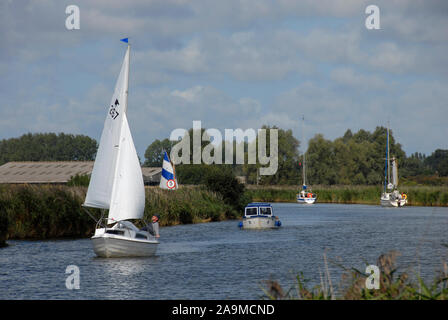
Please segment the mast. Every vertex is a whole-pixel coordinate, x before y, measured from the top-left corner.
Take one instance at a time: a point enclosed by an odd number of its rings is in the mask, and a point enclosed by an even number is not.
[[[125,83],[126,84],[125,91],[125,106],[123,109],[124,113],[127,113],[128,99],[129,83],[129,79],[130,61],[130,44],[128,41],[127,52],[127,67],[128,65],[127,71],[125,75],[126,78]]]
[[[390,181],[390,155],[389,138],[389,123],[388,121],[387,134],[387,182],[389,185]]]
[[[390,177],[390,173],[389,154],[389,120],[387,123],[386,148],[386,152],[385,169],[385,175],[384,188],[384,192],[387,192],[388,184],[389,186]]]
[[[304,147],[303,160],[303,168],[302,172],[303,178],[303,186],[306,186],[306,151]],[[304,144],[304,115],[302,115],[302,141]]]
[[[128,42],[127,50],[124,63],[125,65],[124,79],[125,78],[123,82],[125,86],[124,91],[124,100],[123,114],[120,120],[121,122],[118,145],[114,146],[117,148],[117,160],[115,164],[114,173],[114,179],[112,187],[111,200],[111,208],[113,202],[116,202],[116,197],[115,199],[117,185],[120,178],[119,172],[120,162],[119,164],[120,158],[121,150],[123,139],[122,135],[123,131],[122,129],[123,125],[123,122],[127,112],[128,95],[129,81],[129,71],[130,67],[129,63],[130,49],[130,45]],[[109,224],[115,222],[114,220],[108,218],[107,223]],[[109,217],[111,214],[111,210],[109,210]]]

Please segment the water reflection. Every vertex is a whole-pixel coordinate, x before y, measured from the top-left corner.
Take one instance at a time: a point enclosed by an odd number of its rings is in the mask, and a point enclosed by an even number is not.
[[[105,275],[108,277],[126,276],[137,275],[142,272],[152,263],[156,263],[159,257],[155,256],[156,257],[150,257],[116,258],[106,258],[94,257],[93,259],[94,263],[101,266]]]

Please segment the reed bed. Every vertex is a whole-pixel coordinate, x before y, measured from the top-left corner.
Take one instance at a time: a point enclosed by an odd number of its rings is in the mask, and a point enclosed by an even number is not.
[[[71,187],[43,185],[0,185],[0,216],[8,221],[8,225],[2,237],[17,239],[42,239],[66,237],[83,237],[92,233],[95,226],[90,217],[81,210],[81,205],[84,199],[79,195],[83,195],[85,191],[77,187]]]
[[[78,238],[92,236],[96,223],[81,207],[84,201],[87,188],[79,186],[49,185],[0,185],[0,246],[5,245],[5,239],[44,239],[70,237]],[[181,188],[175,191],[167,190],[162,190],[157,187],[150,187],[146,189],[146,200],[144,218],[149,222],[153,214],[160,214],[160,226],[225,220],[234,219],[242,215],[234,207],[224,202],[221,196],[215,193],[208,191],[201,187],[191,187]],[[89,209],[92,215],[98,218],[102,215],[99,210]]]
[[[169,190],[163,190],[157,187],[146,188],[146,201],[144,218],[149,221],[152,215],[156,214],[160,214],[160,225],[164,226],[180,224],[199,223],[213,221],[220,221],[230,219],[235,219],[241,216],[242,213],[238,212],[233,206],[225,203],[221,196],[202,187],[191,187],[181,188],[175,191]]]
[[[320,284],[311,287],[301,271],[296,276],[296,284],[292,287],[288,289],[283,288],[276,280],[270,280],[264,281],[261,288],[263,292],[263,298],[275,300],[448,300],[448,269],[446,263],[443,263],[442,268],[435,275],[433,279],[430,283],[425,283],[418,273],[414,276],[406,271],[399,273],[396,264],[396,258],[399,253],[395,251],[391,251],[379,257],[376,264],[379,269],[378,288],[367,288],[368,275],[355,268],[348,268],[338,265],[344,270],[340,282],[333,286],[331,280],[331,276],[328,270],[326,257],[324,253],[325,272],[320,274]]]
[[[382,192],[382,187],[378,186],[325,186],[317,185],[312,188],[313,192],[318,195],[317,201],[321,203],[359,204],[369,204],[376,205],[380,204],[380,196]],[[448,206],[448,187],[444,186],[402,186],[399,191],[406,193],[408,198],[408,205],[421,206]],[[247,189],[248,194],[252,197],[254,201],[279,202],[295,202],[298,190],[297,186],[249,186]]]

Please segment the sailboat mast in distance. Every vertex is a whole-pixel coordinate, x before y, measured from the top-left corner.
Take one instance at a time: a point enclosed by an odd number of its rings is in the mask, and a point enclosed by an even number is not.
[[[304,145],[305,140],[304,127],[305,126],[304,121],[304,115],[302,115],[302,132],[303,154],[302,178],[303,182],[301,190],[297,195],[297,202],[300,203],[312,204],[316,202],[317,195],[311,192],[311,188],[308,188],[306,178],[306,149]]]
[[[390,131],[389,127],[390,125],[388,120],[387,124],[386,141],[386,150],[385,169],[384,173],[385,177],[384,186],[384,190],[381,196],[380,200],[381,206],[394,207],[401,207],[407,204],[407,195],[398,191],[398,175],[397,160],[394,156],[391,160],[390,152]],[[392,169],[391,166],[391,161],[392,159]],[[391,169],[392,171],[392,178],[391,175]]]
[[[302,171],[303,181],[303,185],[306,186],[306,152],[304,144],[305,139],[304,136],[304,125],[305,127],[304,120],[304,115],[302,115],[302,134],[303,152],[303,166]]]
[[[387,183],[389,186],[390,178],[390,164],[389,157],[390,159],[389,139],[389,120],[387,123],[387,156]]]

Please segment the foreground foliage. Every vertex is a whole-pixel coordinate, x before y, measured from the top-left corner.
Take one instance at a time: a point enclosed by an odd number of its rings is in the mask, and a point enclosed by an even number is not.
[[[392,251],[379,257],[376,264],[380,270],[379,285],[379,289],[369,289],[365,286],[368,275],[354,268],[349,269],[345,269],[338,289],[334,288],[331,282],[331,278],[327,269],[324,277],[321,276],[320,284],[313,287],[309,287],[307,279],[304,278],[303,273],[299,273],[296,277],[296,287],[285,290],[276,280],[271,280],[265,281],[262,289],[264,293],[264,298],[273,299],[325,300],[334,300],[338,299],[345,300],[444,300],[448,299],[448,272],[446,263],[443,269],[433,280],[430,284],[426,284],[418,274],[413,281],[407,272],[397,273],[396,260],[398,252]]]

